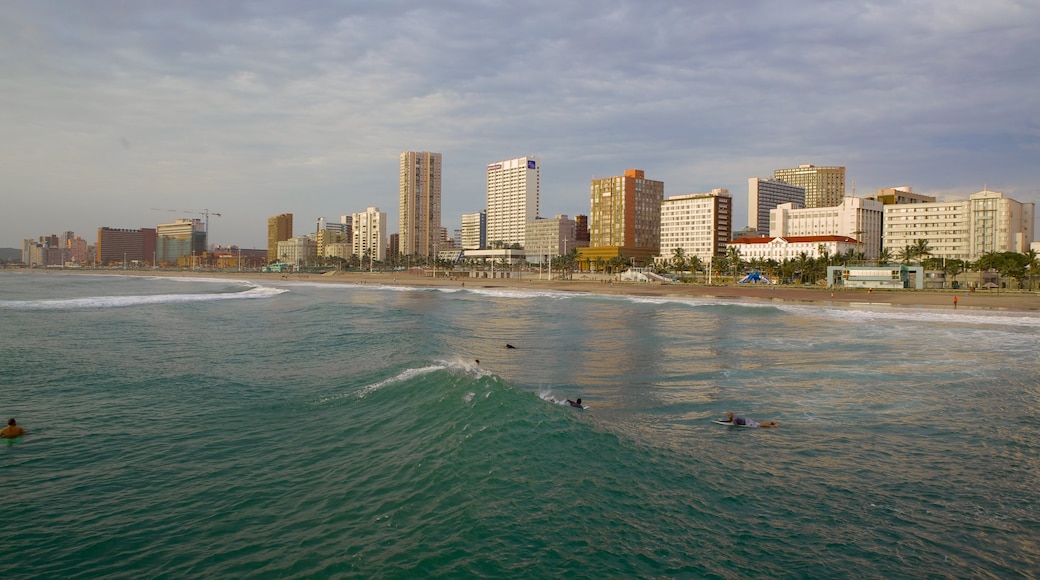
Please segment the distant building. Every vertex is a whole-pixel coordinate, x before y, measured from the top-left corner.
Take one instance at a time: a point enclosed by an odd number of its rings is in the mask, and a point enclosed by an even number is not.
[[[158,262],[157,251],[157,232],[155,228],[127,229],[120,229],[104,227],[98,229],[98,237],[95,251],[97,264],[102,266],[119,264],[123,265],[133,261],[146,262],[154,265]]]
[[[810,164],[805,164],[795,168],[774,170],[774,179],[793,185],[805,188],[804,206],[807,208],[835,206],[840,204],[845,196],[845,181],[846,169],[842,166],[817,167]]]
[[[754,177],[748,179],[748,226],[764,234],[769,232],[770,211],[782,204],[789,203],[795,204],[795,207],[805,207],[806,188],[802,186],[795,185],[776,179],[767,179]]]
[[[405,151],[400,154],[399,189],[399,220],[398,229],[400,252],[405,255],[428,258],[437,256],[439,242],[444,238],[441,234],[441,195],[442,155],[438,153]]]
[[[629,169],[621,175],[592,179],[590,183],[590,213],[588,217],[589,247],[580,249],[581,268],[594,269],[593,264],[607,262],[619,256],[628,260],[635,266],[644,266],[650,263],[660,250],[661,242],[661,204],[664,194],[664,182],[647,179],[643,170]]]
[[[340,222],[329,222],[323,217],[318,219],[317,224],[317,229],[313,236],[316,242],[317,247],[316,252],[319,257],[330,257],[329,245],[341,243],[349,243],[352,224],[347,223],[343,223],[343,220],[349,220],[349,216],[341,216]]]
[[[538,217],[540,202],[540,162],[538,158],[527,156],[487,164],[486,247],[519,244],[522,248],[525,243],[526,223]]]
[[[847,236],[829,235],[822,236],[798,236],[755,238],[742,238],[734,241],[728,246],[739,251],[741,259],[745,261],[758,260],[775,260],[779,262],[798,259],[803,253],[809,258],[815,259],[821,257],[825,254],[830,255],[840,254],[858,250],[858,241]]]
[[[360,259],[370,255],[375,261],[385,261],[387,257],[387,216],[385,212],[381,212],[378,207],[368,207],[365,212],[354,213],[352,217],[353,231],[353,237],[352,250]]]
[[[1003,193],[986,190],[970,195],[968,200],[925,203],[884,205],[884,245],[894,254],[922,239],[928,241],[931,257],[973,261],[989,252],[1027,252],[1034,238],[1035,203],[1023,203],[1004,197]]]
[[[876,195],[867,197],[867,199],[878,201],[886,205],[895,204],[930,203],[936,202],[936,197],[912,193],[912,188],[908,186],[902,186],[900,187],[879,189]]]
[[[269,262],[275,262],[279,260],[278,243],[289,239],[293,237],[293,214],[289,213],[284,213],[268,218],[267,242],[268,254],[267,258]]]
[[[727,189],[717,188],[708,193],[696,193],[670,197],[661,202],[661,244],[659,259],[664,261],[671,260],[677,248],[681,248],[687,258],[697,257],[706,265],[714,256],[725,256],[727,244],[731,241],[732,221],[732,199]]]
[[[575,239],[578,247],[588,247],[590,243],[589,221],[588,216],[579,214],[575,216]]]
[[[862,198],[847,197],[837,206],[806,208],[796,208],[790,203],[782,204],[770,211],[770,236],[787,238],[793,236],[841,236],[853,238],[861,242],[856,251],[862,252],[866,258],[871,259],[878,257],[881,248],[882,236],[883,203]]]
[[[160,264],[178,265],[183,263],[183,259],[187,258],[189,264],[193,263],[194,258],[202,256],[207,250],[207,241],[205,227],[201,219],[179,218],[172,223],[164,224],[158,224],[156,230],[156,249],[157,259]]]
[[[300,236],[277,242],[277,251],[278,257],[275,261],[285,264],[288,264],[298,268],[309,266],[313,264],[317,255],[317,244],[312,238],[305,236]]]
[[[487,247],[486,230],[486,211],[463,214],[461,220],[461,249],[466,250],[475,250]]]
[[[528,222],[525,237],[527,241],[525,248],[525,254],[528,262],[540,264],[549,263],[555,257],[567,254],[576,247],[575,232],[575,222],[564,215],[557,215],[553,218],[541,218]]]

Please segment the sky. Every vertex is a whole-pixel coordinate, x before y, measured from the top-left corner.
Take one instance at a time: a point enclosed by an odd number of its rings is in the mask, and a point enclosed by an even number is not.
[[[1040,3],[1035,0],[750,1],[572,0],[399,2],[297,1],[7,0],[0,12],[0,247],[21,247],[21,239],[72,230],[93,244],[98,227],[139,228],[209,213],[210,243],[265,248],[267,217],[292,212],[296,235],[315,230],[316,221],[378,207],[387,214],[391,233],[398,231],[398,158],[402,151],[434,151],[443,155],[442,223],[452,234],[463,214],[486,209],[486,164],[530,154],[541,158],[541,216],[589,214],[589,180],[637,169],[665,184],[665,197],[727,188],[734,197],[736,229],[747,223],[747,180],[801,164],[846,166],[848,193],[863,197],[885,187],[911,186],[914,192],[953,200],[987,188],[1022,202],[1040,202]]]

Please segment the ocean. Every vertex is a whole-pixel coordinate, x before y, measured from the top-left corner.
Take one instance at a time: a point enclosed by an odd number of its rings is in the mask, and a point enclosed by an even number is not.
[[[30,434],[0,446],[4,531],[0,570],[16,578],[892,578],[897,577],[1036,578],[1040,571],[1040,318],[1037,313],[792,303],[705,298],[658,298],[464,287],[435,289],[295,282],[0,272],[0,417],[16,417]],[[780,421],[778,429],[744,429],[713,424],[728,411],[763,421]],[[581,397],[588,410],[551,402]]]

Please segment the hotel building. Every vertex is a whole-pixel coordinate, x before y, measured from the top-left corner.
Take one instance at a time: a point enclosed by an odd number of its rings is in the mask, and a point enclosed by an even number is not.
[[[442,157],[440,153],[405,151],[400,154],[399,189],[399,221],[398,228],[400,251],[403,255],[427,258],[436,256],[441,238]]]
[[[840,204],[845,195],[845,166],[816,167],[810,164],[805,164],[796,168],[784,169],[778,169],[774,171],[774,179],[793,185],[805,188],[804,207],[809,208],[835,206]]]
[[[815,259],[822,257],[824,253],[831,255],[841,254],[857,250],[858,246],[857,240],[845,236],[833,235],[821,236],[787,236],[760,238],[743,238],[733,241],[730,246],[738,251],[742,261],[761,260],[775,260],[780,263],[789,260],[797,260],[803,252],[808,258]]]
[[[268,218],[267,243],[267,258],[269,263],[278,262],[279,256],[278,243],[289,239],[293,237],[293,214],[289,213],[284,213]]]
[[[522,157],[513,159],[487,164],[486,246],[508,246],[514,244],[525,246],[526,224],[538,217],[540,201],[540,161],[535,157]]]
[[[713,256],[725,256],[727,244],[731,241],[732,223],[732,199],[727,189],[717,188],[708,193],[696,193],[670,197],[661,203],[661,242],[659,255],[662,260],[671,260],[676,248],[681,248],[687,258],[697,257],[707,265]]]
[[[778,180],[753,177],[748,179],[748,226],[763,234],[769,232],[770,222],[770,211],[782,204],[793,203],[797,207],[805,207],[805,195],[806,191],[804,187]]]
[[[863,198],[846,197],[838,206],[807,208],[796,208],[792,203],[785,203],[770,211],[769,235],[773,237],[836,236],[851,238],[861,242],[856,251],[862,251],[866,259],[874,259],[879,255],[882,239],[883,203]]]
[[[1003,193],[986,190],[970,195],[968,200],[926,203],[884,205],[884,245],[894,254],[907,246],[913,246],[918,239],[928,240],[931,257],[972,261],[989,252],[1027,252],[1034,238],[1034,225],[1035,203],[1023,203],[1004,197]]]
[[[152,228],[132,229],[120,229],[104,227],[98,229],[97,245],[95,251],[97,265],[123,264],[133,261],[146,261],[154,264],[156,260],[156,229]]]

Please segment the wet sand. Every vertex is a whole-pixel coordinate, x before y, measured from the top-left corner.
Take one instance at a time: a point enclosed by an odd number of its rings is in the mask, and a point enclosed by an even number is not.
[[[269,284],[284,282],[334,283],[419,287],[457,287],[510,290],[533,290],[579,292],[614,295],[693,297],[709,297],[727,300],[759,300],[828,305],[880,305],[1020,311],[1040,311],[1040,293],[1034,291],[982,290],[973,293],[968,290],[890,290],[838,289],[774,285],[655,283],[617,282],[595,279],[591,275],[575,274],[572,280],[548,280],[545,273],[525,272],[516,278],[446,278],[442,271],[437,278],[410,272],[337,272],[325,274],[299,274],[128,270],[81,270],[85,274],[138,275],[243,279]],[[0,270],[0,275],[17,272],[32,275],[45,272],[72,273],[72,270],[28,271]]]

